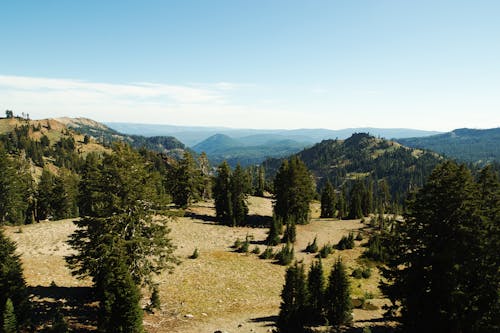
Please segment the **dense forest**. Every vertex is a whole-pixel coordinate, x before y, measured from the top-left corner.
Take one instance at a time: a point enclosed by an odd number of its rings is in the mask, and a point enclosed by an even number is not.
[[[465,129],[457,129],[448,133],[440,134],[426,137],[398,139],[397,141],[406,146],[434,151],[456,160],[469,163],[478,164],[483,166],[489,163],[500,161],[500,147],[497,145],[500,140],[500,128],[485,129],[483,130],[463,128]]]

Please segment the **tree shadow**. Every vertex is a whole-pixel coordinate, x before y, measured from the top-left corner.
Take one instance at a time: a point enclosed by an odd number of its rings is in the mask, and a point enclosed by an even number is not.
[[[246,222],[245,226],[255,228],[269,228],[272,222],[272,218],[271,216],[253,215],[249,215],[246,220]]]
[[[34,287],[27,287],[31,296],[33,307],[33,315],[32,320],[35,327],[37,327],[37,331],[43,331],[43,327],[54,319],[55,314],[59,311],[62,316],[66,319],[73,332],[81,333],[94,332],[97,322],[98,308],[95,295],[92,287],[70,287],[48,286],[38,286]]]
[[[207,215],[203,214],[199,214],[191,212],[186,212],[185,215],[185,217],[189,217],[190,218],[200,220],[207,223],[212,224],[217,224],[218,222],[216,217],[214,216]]]
[[[249,322],[256,323],[268,323],[263,326],[265,327],[274,327],[277,320],[278,320],[278,316],[274,315],[276,316],[269,316],[253,318],[250,319]]]

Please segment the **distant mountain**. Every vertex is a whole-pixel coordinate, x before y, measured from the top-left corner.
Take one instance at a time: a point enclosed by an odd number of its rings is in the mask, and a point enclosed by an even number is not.
[[[296,153],[310,144],[287,139],[285,137],[277,135],[254,135],[235,139],[223,134],[215,134],[191,148],[197,153],[206,152],[211,162],[215,165],[221,163],[224,159],[233,167],[238,163],[244,166],[255,164],[259,164],[268,157],[281,157]]]
[[[425,137],[398,139],[397,141],[404,145],[411,147],[431,150],[461,161],[476,163],[480,165],[486,164],[495,161],[500,162],[500,127],[482,130],[465,128],[461,129],[457,129],[447,133]]]
[[[296,154],[300,157],[315,176],[320,189],[328,179],[338,188],[357,179],[367,180],[371,179],[376,184],[382,179],[386,180],[393,195],[407,193],[410,189],[422,186],[426,178],[437,164],[442,161],[442,157],[437,154],[403,146],[396,142],[378,138],[365,133],[357,133],[344,140],[325,140]],[[272,178],[284,159],[268,159],[263,164],[266,170],[266,175]]]
[[[441,133],[434,131],[426,131],[411,129],[394,129],[372,128],[354,128],[337,130],[321,129],[297,129],[293,130],[273,129],[268,130],[248,129],[236,129],[220,127],[192,127],[165,125],[143,124],[111,122],[105,124],[111,128],[122,133],[146,136],[174,136],[187,145],[191,147],[216,134],[223,134],[236,139],[247,137],[253,137],[256,141],[251,144],[256,145],[263,144],[269,136],[279,136],[283,139],[290,139],[298,142],[315,143],[325,139],[344,139],[357,132],[365,132],[375,136],[387,138],[419,137],[432,135]]]
[[[58,118],[56,120],[77,131],[83,134],[91,136],[103,144],[108,144],[118,140],[127,142],[134,148],[144,148],[165,154],[171,156],[180,157],[186,148],[185,145],[174,137],[170,136],[147,136],[123,134],[103,124],[87,118]]]

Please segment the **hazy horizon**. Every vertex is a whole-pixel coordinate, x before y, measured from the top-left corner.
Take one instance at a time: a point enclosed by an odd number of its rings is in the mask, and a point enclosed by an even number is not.
[[[158,1],[130,2],[102,1],[68,2],[55,0],[43,2],[11,2],[4,4],[0,28],[7,33],[1,35],[0,40],[6,51],[0,54],[0,108],[12,110],[17,114],[29,113],[32,118],[85,117],[101,122],[116,122],[252,129],[288,129],[405,128],[445,132],[460,128],[492,128],[500,126],[500,44],[495,42],[500,32],[499,2],[490,0],[459,2],[450,0],[409,2],[397,2],[388,0],[351,2],[339,1],[302,1],[286,0],[246,2],[224,0],[213,3],[198,1]]]

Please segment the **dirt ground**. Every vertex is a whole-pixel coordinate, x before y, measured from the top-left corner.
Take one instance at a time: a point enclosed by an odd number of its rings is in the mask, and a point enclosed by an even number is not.
[[[279,311],[280,295],[284,280],[285,267],[274,264],[271,260],[262,260],[255,254],[236,253],[232,247],[236,239],[244,240],[247,235],[253,239],[250,250],[257,246],[262,252],[266,247],[263,243],[269,229],[257,227],[238,227],[234,228],[217,225],[214,221],[213,202],[204,202],[195,205],[187,211],[185,216],[170,220],[171,236],[177,247],[176,253],[182,262],[171,274],[165,273],[157,278],[163,309],[153,314],[146,314],[144,320],[145,327],[148,332],[172,332],[195,333],[220,331],[225,332],[270,332],[274,328],[273,323]],[[87,280],[79,280],[72,276],[64,263],[64,256],[72,252],[65,242],[74,229],[71,219],[16,227],[5,227],[6,234],[16,242],[24,265],[26,281],[34,289],[55,287],[84,292],[91,283]],[[326,243],[336,244],[342,236],[352,232],[364,234],[368,229],[358,220],[337,221],[317,218],[319,205],[315,204],[313,208],[313,218],[310,224],[297,227],[296,258],[309,265],[315,256],[302,251],[316,236],[320,247]],[[376,268],[372,268],[372,276],[368,279],[352,279],[351,284],[353,298],[368,297],[370,303],[380,308],[373,311],[354,309],[355,326],[361,327],[381,321],[382,313],[381,307],[386,301],[382,299],[377,286],[380,276]],[[339,255],[350,270],[361,265],[358,259],[363,251],[361,241],[351,250],[337,251],[322,262],[328,272],[334,261]],[[249,201],[250,221],[268,221],[272,213],[272,200],[264,198],[251,197]],[[198,259],[188,259],[196,247],[199,252]],[[148,296],[146,292],[142,303],[147,304]]]

